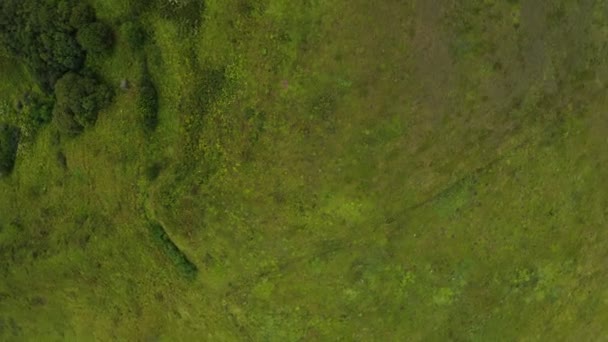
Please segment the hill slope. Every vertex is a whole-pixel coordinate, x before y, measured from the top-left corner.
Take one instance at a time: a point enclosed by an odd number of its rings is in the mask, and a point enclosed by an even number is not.
[[[214,341],[439,340],[600,340],[608,334],[606,247],[608,166],[606,101],[608,5],[590,1],[555,1],[545,5],[538,1],[360,1],[216,0],[179,2],[91,1],[99,19],[113,27],[115,47],[103,56],[89,55],[86,62],[116,92],[112,104],[100,111],[95,125],[74,138],[59,134],[53,123],[44,126],[30,139],[21,139],[13,172],[0,180],[0,337],[4,340],[205,340]],[[18,61],[0,57],[1,120],[15,122],[10,109],[23,93],[37,87]],[[152,83],[158,96],[158,125],[152,130],[143,127],[141,85]],[[134,23],[141,26],[142,43],[132,31]]]

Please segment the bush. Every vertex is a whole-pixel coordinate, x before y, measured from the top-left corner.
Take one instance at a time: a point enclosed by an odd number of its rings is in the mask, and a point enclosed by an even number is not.
[[[13,169],[15,161],[17,151],[18,147],[19,133],[19,129],[17,127],[5,124],[0,124],[0,177],[5,176],[11,173]]]
[[[69,136],[75,136],[79,134],[83,131],[84,127],[82,126],[76,121],[72,112],[66,110],[62,110],[54,109],[54,121],[57,127],[58,131]]]
[[[77,41],[87,52],[96,53],[102,53],[110,49],[113,44],[113,34],[111,28],[105,24],[100,22],[93,22],[82,27],[77,33]]]
[[[129,7],[129,15],[135,18],[140,17],[144,13],[152,9],[156,8],[156,2],[159,0],[125,0]]]
[[[66,170],[68,169],[67,158],[65,155],[62,151],[58,151],[56,154],[56,159],[58,164],[62,169]]]
[[[149,181],[153,181],[157,179],[161,172],[163,167],[161,163],[157,162],[156,162],[146,168],[145,172],[146,178]]]
[[[67,73],[55,84],[55,91],[56,101],[53,113],[56,118],[59,128],[64,132],[72,135],[80,133],[85,128],[94,125],[96,121],[98,111],[109,104],[112,98],[112,94],[109,88],[92,77],[82,76],[75,73]]]
[[[140,86],[140,90],[138,102],[138,106],[142,114],[143,124],[146,131],[151,131],[155,130],[158,124],[158,95],[155,86],[147,73],[144,73]]]
[[[142,27],[138,24],[134,22],[130,21],[122,24],[122,32],[125,39],[131,48],[136,49],[143,47],[146,39],[146,34]]]
[[[167,19],[174,21],[179,27],[180,33],[187,34],[195,32],[202,22],[202,16],[205,9],[205,2],[202,0],[185,0],[175,1],[165,0],[157,3],[158,5],[156,9],[161,16]]]
[[[20,131],[20,141],[29,141],[29,139],[34,137],[39,129],[44,125],[48,123],[52,120],[52,114],[54,103],[53,98],[48,95],[36,92],[29,92],[24,93],[21,99],[16,103],[15,108],[17,115],[15,119],[11,122],[18,126]]]
[[[199,270],[194,263],[188,259],[188,258],[174,243],[167,234],[163,226],[158,223],[150,222],[149,226],[150,232],[154,240],[162,247],[163,247],[168,257],[175,265],[182,274],[188,279],[195,279]]]
[[[26,113],[30,123],[37,128],[38,127],[45,124],[50,122],[52,118],[52,112],[54,104],[52,99],[44,95],[34,94],[24,101],[24,105],[23,109],[24,113]]]

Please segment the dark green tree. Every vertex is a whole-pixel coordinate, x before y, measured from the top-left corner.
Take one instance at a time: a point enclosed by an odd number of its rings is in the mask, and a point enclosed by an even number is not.
[[[82,27],[95,21],[96,19],[95,12],[93,8],[89,5],[85,3],[80,2],[72,7],[70,13],[69,23],[74,29],[78,29]]]
[[[40,84],[47,92],[51,92],[53,85],[57,79],[66,72],[79,70],[83,66],[85,53],[76,40],[74,28],[68,22],[73,1],[63,0],[49,0],[45,1],[29,0],[2,0],[0,4],[0,50],[10,56],[17,58],[27,65]]]
[[[111,102],[112,96],[111,90],[105,85],[99,82],[95,78],[88,76],[84,76],[70,72],[57,81],[55,88],[56,101],[53,113],[60,130],[71,135],[80,133],[84,128],[89,127],[95,124],[99,110],[106,106]]]

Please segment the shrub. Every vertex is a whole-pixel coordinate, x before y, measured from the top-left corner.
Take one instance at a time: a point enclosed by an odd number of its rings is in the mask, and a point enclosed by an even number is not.
[[[151,79],[145,72],[140,85],[140,90],[138,102],[138,106],[143,119],[143,124],[146,131],[151,131],[155,130],[158,124],[158,95],[155,87]]]
[[[17,151],[18,147],[19,133],[19,129],[15,126],[4,124],[0,124],[0,177],[10,174],[12,172],[14,165]]]
[[[157,179],[161,172],[163,167],[161,163],[157,162],[147,167],[145,171],[146,179],[150,181],[153,181]]]
[[[15,107],[17,116],[12,122],[19,127],[21,141],[27,141],[35,136],[40,127],[48,123],[52,120],[52,114],[54,103],[53,98],[48,95],[41,93],[27,91],[29,92],[24,93],[21,99],[16,103]]]
[[[87,52],[96,53],[102,53],[110,49],[113,43],[113,34],[111,28],[105,24],[100,22],[93,22],[82,27],[77,33],[77,41]]]
[[[144,13],[152,9],[156,8],[156,4],[157,0],[125,0],[129,7],[129,15],[136,18],[141,16]]]
[[[28,101],[24,101],[24,105],[23,109],[24,113],[26,113],[30,123],[37,128],[42,125],[50,122],[52,118],[52,112],[54,104],[53,99],[43,95],[35,94],[29,98]]]
[[[81,133],[84,129],[75,119],[73,113],[64,109],[60,109],[54,108],[54,121],[57,127],[58,131],[69,136],[75,136]]]
[[[122,24],[122,32],[125,39],[131,48],[136,49],[143,47],[146,39],[146,33],[140,25],[135,22],[130,21]]]
[[[163,226],[157,223],[150,222],[149,226],[150,232],[153,238],[159,245],[163,247],[168,257],[175,265],[182,274],[188,279],[195,279],[199,270],[194,263],[188,259],[188,258],[174,243],[167,234]]]
[[[160,15],[165,18],[174,21],[178,26],[181,33],[189,34],[195,32],[201,23],[202,21],[202,16],[205,9],[205,2],[202,0],[182,0],[180,1],[168,0],[158,2],[157,10]]]
[[[65,155],[62,151],[58,151],[56,154],[56,159],[58,164],[62,169],[66,170],[68,169],[67,158]]]

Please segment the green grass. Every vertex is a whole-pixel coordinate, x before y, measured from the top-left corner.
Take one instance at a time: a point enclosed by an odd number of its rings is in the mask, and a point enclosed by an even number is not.
[[[133,19],[129,1],[93,1],[99,17],[116,29],[116,46],[108,56],[86,60],[116,91],[113,104],[100,112],[95,127],[74,138],[58,138],[52,124],[41,129],[32,141],[20,145],[13,174],[0,180],[0,340],[320,341],[420,341],[603,340],[608,333],[608,292],[605,287],[607,204],[606,91],[608,63],[604,38],[608,25],[606,5],[599,3],[512,1],[419,2],[210,0],[170,11],[162,0],[141,13],[140,20],[148,37],[141,48],[132,48],[119,25]],[[13,61],[0,59],[0,120],[14,122],[8,110],[33,83],[23,68]],[[158,95],[158,124],[154,130],[143,130],[139,85],[146,65]],[[123,78],[132,85],[126,92],[117,88]]]

